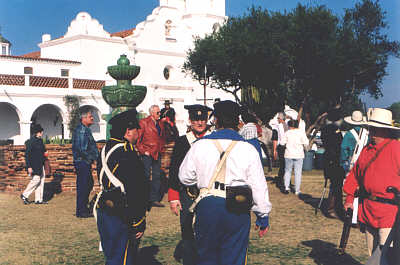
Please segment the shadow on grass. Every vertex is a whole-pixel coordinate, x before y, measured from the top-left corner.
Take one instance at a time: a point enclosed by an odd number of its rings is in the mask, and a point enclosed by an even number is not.
[[[57,173],[54,173],[52,181],[48,183],[45,183],[44,190],[44,201],[49,201],[55,196],[53,195],[60,194],[62,191],[61,182],[63,181],[64,177],[64,175],[56,172]]]
[[[162,263],[158,261],[155,257],[159,251],[159,247],[154,245],[152,246],[144,247],[140,249],[139,254],[138,260],[138,264],[155,265],[162,265]]]
[[[346,253],[342,255],[337,254],[337,249],[335,245],[331,243],[315,239],[317,240],[303,241],[302,244],[304,245],[312,248],[312,249],[308,256],[314,259],[315,264],[322,265],[361,265],[363,264],[353,258],[353,257]]]
[[[315,210],[318,206],[320,202],[321,198],[322,197],[317,197],[315,198],[313,197],[309,194],[305,194],[301,193],[299,196],[299,199],[303,201],[305,203],[309,205]],[[327,213],[326,208],[327,200],[325,197],[322,202],[321,207],[317,210],[317,214],[321,214],[326,217],[329,218],[333,218]],[[342,220],[343,222],[342,215],[343,214],[339,214],[341,222]]]

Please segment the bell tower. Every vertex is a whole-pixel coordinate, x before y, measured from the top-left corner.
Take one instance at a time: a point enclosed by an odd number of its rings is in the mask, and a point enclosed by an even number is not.
[[[1,35],[1,32],[0,35],[0,55],[11,55],[11,42],[10,42]]]
[[[225,17],[225,0],[184,0],[186,3],[186,13],[191,14],[210,14],[212,15]]]

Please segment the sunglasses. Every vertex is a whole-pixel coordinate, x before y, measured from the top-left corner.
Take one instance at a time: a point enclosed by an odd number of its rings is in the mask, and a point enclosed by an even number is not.
[[[156,114],[160,115],[159,114],[162,112],[158,111],[160,112],[156,112]]]

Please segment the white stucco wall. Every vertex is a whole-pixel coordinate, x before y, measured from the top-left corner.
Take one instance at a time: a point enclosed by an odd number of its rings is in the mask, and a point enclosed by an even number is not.
[[[182,72],[182,68],[188,49],[192,47],[194,37],[198,36],[202,37],[206,34],[212,32],[214,24],[223,24],[225,20],[225,0],[160,0],[160,6],[155,8],[152,13],[147,16],[146,20],[138,24],[133,34],[125,38],[117,37],[111,37],[109,33],[105,31],[102,24],[86,12],[79,13],[66,29],[65,36],[52,40],[50,35],[44,34],[42,42],[38,45],[41,49],[41,58],[46,58],[75,61],[80,63],[64,62],[52,62],[41,60],[20,59],[0,57],[0,74],[23,75],[24,67],[29,66],[33,68],[33,76],[61,77],[61,69],[69,69],[69,83],[73,78],[105,80],[107,85],[115,85],[116,81],[107,74],[107,66],[115,65],[121,54],[126,54],[132,63],[142,67],[139,75],[132,83],[147,86],[147,95],[143,103],[138,106],[138,111],[148,112],[148,108],[153,104],[157,104],[162,108],[165,99],[171,99],[177,114],[177,124],[181,133],[185,133],[188,116],[184,105],[199,103],[203,105],[203,86]],[[50,88],[23,86],[10,86],[0,85],[0,103],[9,103],[16,109],[20,111],[19,135],[12,136],[13,132],[4,132],[4,137],[11,137],[21,144],[29,135],[29,128],[32,115],[41,106],[48,104],[53,106],[53,111],[44,112],[39,121],[48,127],[49,135],[60,135],[61,125],[59,120],[54,126],[55,114],[59,111],[64,127],[64,137],[69,138],[68,125],[68,112],[63,101],[64,95],[77,95],[83,98],[81,105],[90,105],[96,109],[95,114],[96,123],[92,128],[95,140],[105,139],[106,122],[100,117],[110,111],[109,106],[103,101],[100,90]],[[214,98],[233,99],[230,95],[218,90],[207,88],[208,105],[212,106]],[[170,78],[166,80],[162,72],[167,65],[170,69]],[[9,112],[10,122],[16,118]],[[166,30],[166,23],[170,26]]]

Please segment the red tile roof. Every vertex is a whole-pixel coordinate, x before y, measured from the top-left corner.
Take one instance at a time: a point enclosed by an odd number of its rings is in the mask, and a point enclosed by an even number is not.
[[[23,86],[25,83],[25,77],[22,75],[14,75],[0,74],[0,85],[10,85]]]
[[[135,29],[136,28],[132,28],[130,29],[121,31],[113,33],[110,34],[111,37],[119,37],[124,38],[130,35],[132,35]]]
[[[105,81],[103,80],[97,80],[79,79],[73,79],[73,88],[78,89],[91,89],[100,90],[104,85],[105,87]]]
[[[64,88],[68,88],[68,79],[66,78],[49,77],[37,76],[29,76],[29,85],[35,87],[51,87]]]
[[[43,61],[55,62],[64,63],[81,64],[81,62],[68,60],[55,59],[45,58],[38,58],[30,57],[18,56],[4,55],[0,55],[0,58],[8,58],[13,59],[26,60]]]
[[[40,51],[36,51],[34,52],[29,53],[22,55],[21,56],[21,57],[30,58],[40,58],[41,53]]]

